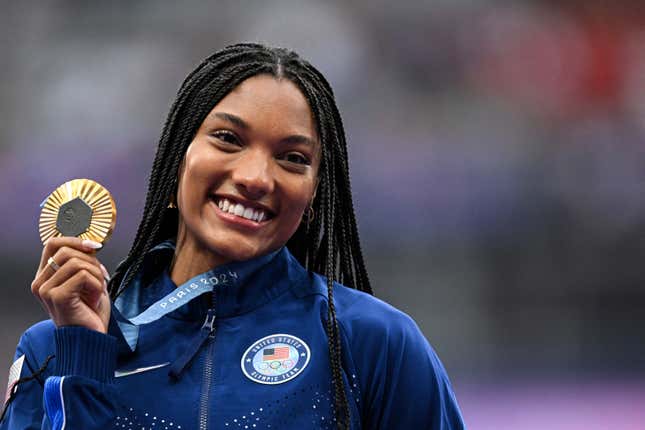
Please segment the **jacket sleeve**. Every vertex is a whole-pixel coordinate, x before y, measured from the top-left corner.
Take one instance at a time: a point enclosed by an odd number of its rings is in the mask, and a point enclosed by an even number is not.
[[[21,338],[16,351],[14,365],[9,380],[11,385],[17,374],[21,380],[6,407],[3,419],[0,423],[0,430],[52,430],[71,429],[102,430],[114,427],[116,392],[113,381],[116,358],[116,341],[114,337],[83,328],[71,326],[34,334],[29,329]],[[37,356],[47,353],[41,350],[56,351],[53,369],[47,368],[48,359],[43,363],[38,362]],[[50,343],[53,332],[55,347],[43,347]],[[32,337],[38,340],[31,343]],[[52,375],[45,379],[44,374]]]
[[[10,371],[7,390],[4,401],[3,416],[0,422],[0,430],[19,429],[27,429],[31,430],[41,429],[44,414],[42,404],[44,379],[40,375],[36,376],[38,369],[46,363],[38,363],[28,339],[28,335],[26,332],[20,339],[16,351],[13,364]],[[21,380],[19,384],[15,383]]]
[[[438,357],[413,320],[405,314],[391,307],[383,312],[376,312],[371,315],[364,315],[353,322],[351,343],[352,353],[360,383],[363,402],[361,414],[364,428],[371,429],[394,429],[464,430],[465,425],[446,371]]]
[[[56,328],[55,335],[57,361],[54,375],[46,379],[44,386],[43,401],[45,416],[42,428],[55,430],[74,429],[99,430],[113,427],[115,422],[117,393],[114,384],[114,373],[116,362],[116,341],[114,337],[81,327],[69,327]]]

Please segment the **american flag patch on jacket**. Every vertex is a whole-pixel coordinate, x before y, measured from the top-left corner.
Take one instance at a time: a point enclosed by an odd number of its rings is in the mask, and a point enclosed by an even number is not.
[[[262,361],[275,360],[281,360],[289,358],[289,346],[284,346],[286,347],[266,348],[263,350],[263,354]]]
[[[24,354],[14,361],[14,362],[10,368],[9,372],[7,389],[3,403],[6,403],[10,396],[15,384],[20,378],[21,373],[25,358]]]

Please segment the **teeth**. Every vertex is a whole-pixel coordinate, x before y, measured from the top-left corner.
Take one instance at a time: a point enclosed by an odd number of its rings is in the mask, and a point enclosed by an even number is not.
[[[258,222],[261,222],[267,218],[266,212],[260,209],[246,208],[241,204],[232,202],[227,199],[222,199],[217,202],[219,208],[224,212]]]

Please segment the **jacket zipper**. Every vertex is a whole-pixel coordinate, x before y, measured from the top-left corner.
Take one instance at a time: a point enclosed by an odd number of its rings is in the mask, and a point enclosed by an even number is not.
[[[202,389],[200,394],[199,415],[199,430],[208,430],[209,412],[209,406],[210,394],[213,377],[213,358],[214,342],[216,331],[216,324],[215,299],[213,293],[213,308],[208,311],[203,327],[209,327],[209,332],[207,341],[208,345],[205,358],[203,376]]]
[[[197,355],[205,343],[214,337],[215,326],[215,309],[209,309],[207,316],[198,334],[192,340],[182,354],[171,365],[168,375],[177,380],[180,379],[183,372],[189,366],[191,362]]]

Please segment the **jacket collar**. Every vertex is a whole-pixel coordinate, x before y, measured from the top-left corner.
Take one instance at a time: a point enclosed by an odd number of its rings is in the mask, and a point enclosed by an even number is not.
[[[225,279],[229,282],[219,282],[212,288],[213,294],[204,294],[165,314],[172,318],[186,320],[202,320],[208,309],[215,308],[218,318],[234,317],[251,311],[269,302],[283,293],[292,285],[305,277],[308,273],[291,254],[285,246],[276,251],[245,261],[226,264],[208,271],[198,277]],[[170,277],[168,271],[175,249],[175,242],[165,241],[156,246],[146,254],[141,268],[129,286],[115,301],[116,315],[121,322],[128,322],[178,289]],[[179,287],[185,287],[190,281]]]

